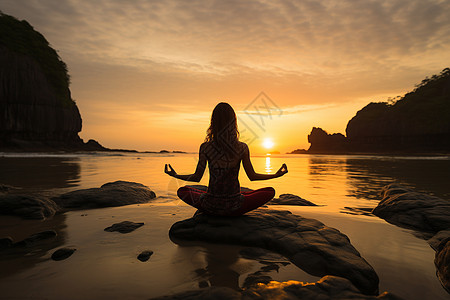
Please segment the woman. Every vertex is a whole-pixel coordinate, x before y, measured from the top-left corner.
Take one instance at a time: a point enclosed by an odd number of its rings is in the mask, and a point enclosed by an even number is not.
[[[232,107],[227,103],[221,102],[214,108],[205,141],[200,147],[199,154],[199,160],[194,174],[182,175],[177,174],[170,164],[165,164],[165,173],[176,178],[187,181],[199,182],[203,176],[207,162],[209,166],[210,179],[207,191],[200,190],[187,186],[179,188],[177,193],[180,199],[203,212],[212,215],[235,216],[241,215],[263,205],[274,197],[276,191],[271,187],[264,188],[247,192],[241,192],[238,176],[241,160],[245,171],[250,180],[265,180],[280,177],[288,172],[286,163],[274,174],[264,174],[256,173],[252,165],[248,146],[244,143],[239,141],[239,135],[236,115]]]

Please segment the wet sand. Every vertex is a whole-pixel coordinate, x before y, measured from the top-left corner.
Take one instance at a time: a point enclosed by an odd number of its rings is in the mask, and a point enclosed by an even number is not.
[[[259,270],[264,265],[257,261],[241,257],[239,251],[245,247],[194,242],[177,245],[170,240],[168,233],[170,226],[174,223],[191,217],[196,210],[174,199],[161,198],[154,203],[88,210],[72,211],[45,221],[30,221],[9,217],[0,217],[0,236],[10,235],[16,242],[33,233],[54,228],[58,233],[58,238],[52,243],[27,255],[9,254],[0,258],[0,288],[5,299],[109,299],[113,298],[144,299],[195,289],[207,285],[225,286],[238,289],[248,275]],[[425,241],[414,236],[411,231],[396,227],[376,217],[341,214],[324,207],[270,206],[276,209],[287,210],[305,217],[314,218],[345,233],[359,252],[374,268],[380,278],[380,292],[387,290],[406,299],[448,299],[448,295],[437,280],[433,263],[434,252]],[[314,282],[320,278],[305,273],[291,263],[268,274],[275,280],[282,281],[291,280]],[[125,220],[145,223],[145,225],[130,233],[105,232],[104,228]],[[55,250],[62,247],[73,247],[78,250],[70,257],[61,261],[53,261],[50,257]],[[136,257],[144,250],[155,251],[147,262],[141,262]]]

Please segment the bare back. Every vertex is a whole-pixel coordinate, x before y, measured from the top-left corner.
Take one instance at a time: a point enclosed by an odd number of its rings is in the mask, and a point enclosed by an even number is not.
[[[248,153],[248,147],[245,143],[237,141],[235,145],[227,151],[218,147],[212,142],[207,142],[203,143],[200,149],[200,154],[208,163],[210,176],[208,188],[208,194],[209,194],[219,197],[233,197],[240,194],[240,185],[238,179],[240,164],[246,153]]]

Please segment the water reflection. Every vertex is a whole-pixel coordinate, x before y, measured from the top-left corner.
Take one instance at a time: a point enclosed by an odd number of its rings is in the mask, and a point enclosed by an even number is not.
[[[250,271],[251,267],[242,262],[239,253],[239,248],[235,246],[210,244],[202,242],[188,241],[175,238],[170,235],[170,239],[179,246],[177,256],[186,257],[191,257],[191,262],[194,266],[194,274],[191,275],[198,281],[199,287],[218,286],[228,287],[239,291],[239,278],[241,274]]]
[[[380,200],[380,192],[382,187],[393,182],[397,182],[424,192],[446,199],[450,199],[450,188],[444,183],[450,176],[450,160],[418,159],[408,159],[378,158],[346,158],[346,170],[348,186],[348,195],[357,198],[364,198],[372,200]]]
[[[41,190],[72,187],[77,185],[80,180],[80,170],[81,170],[79,158],[49,157],[2,157],[0,160],[1,167],[0,178],[0,183],[17,187],[35,190]]]
[[[273,170],[271,163],[271,157],[269,156],[267,156],[265,160],[265,172],[268,173],[272,173],[272,168]]]
[[[21,247],[13,247],[2,251],[0,257],[0,278],[8,277],[12,275],[34,267],[38,264],[47,260],[47,253],[63,245],[67,241],[66,222],[66,214],[59,214],[50,219],[42,221],[28,220],[22,220],[15,217],[3,216],[0,219],[0,237],[9,236],[16,242],[23,240],[33,234],[49,230],[54,230],[58,235],[54,238],[46,239],[35,243],[33,246]]]

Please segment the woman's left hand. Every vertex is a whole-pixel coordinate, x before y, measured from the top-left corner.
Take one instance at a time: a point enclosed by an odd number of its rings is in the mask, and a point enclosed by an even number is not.
[[[177,174],[170,164],[165,164],[165,173],[168,174],[168,175],[173,177],[177,175]]]

